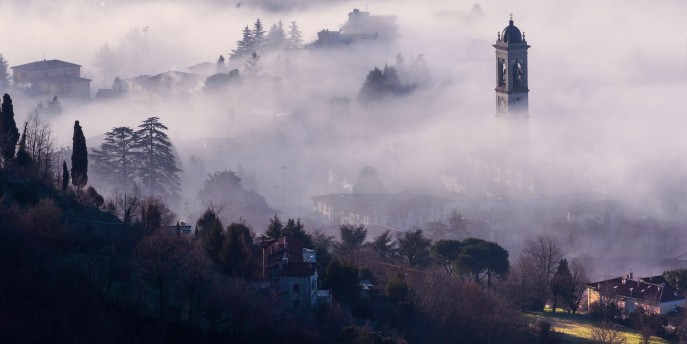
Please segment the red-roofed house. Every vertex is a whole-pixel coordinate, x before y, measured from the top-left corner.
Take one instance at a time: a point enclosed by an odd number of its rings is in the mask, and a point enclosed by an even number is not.
[[[588,307],[594,303],[602,300],[602,298],[615,302],[625,315],[635,311],[640,307],[644,308],[646,311],[657,314],[666,314],[674,310],[678,307],[683,307],[687,306],[687,295],[683,292],[679,292],[672,286],[661,276],[657,276],[634,279],[631,273],[629,275],[612,279],[587,284]]]

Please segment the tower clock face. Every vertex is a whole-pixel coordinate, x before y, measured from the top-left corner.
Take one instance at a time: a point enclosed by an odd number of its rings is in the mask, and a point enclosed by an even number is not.
[[[499,96],[497,102],[498,110],[502,112],[505,111],[506,107],[506,101],[504,97]]]

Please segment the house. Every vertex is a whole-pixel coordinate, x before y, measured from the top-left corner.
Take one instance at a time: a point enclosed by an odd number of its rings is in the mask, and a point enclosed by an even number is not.
[[[26,88],[37,87],[51,96],[57,96],[60,98],[79,98],[86,99],[90,98],[90,79],[80,77],[80,65],[55,59],[53,60],[43,60],[12,67],[14,84],[17,88]]]
[[[664,276],[657,276],[633,279],[633,274],[631,273],[625,276],[587,284],[587,293],[588,307],[597,302],[615,302],[625,315],[629,314],[635,311],[640,307],[651,313],[664,315],[678,308],[687,306],[687,294],[677,290],[665,280]]]
[[[314,250],[305,249],[301,240],[289,237],[263,240],[260,244],[263,255],[263,278],[269,282],[269,288],[276,292],[282,307],[293,311],[309,309],[319,303],[331,303],[330,293],[325,290],[318,290],[318,266]]]
[[[325,29],[317,33],[318,39],[312,43],[306,44],[306,49],[314,48],[337,47],[346,46],[354,43],[371,41],[372,42],[392,42],[398,38],[396,16],[386,16],[372,15],[368,12],[364,12],[357,9],[355,9],[348,14],[348,21],[337,31],[332,31]]]
[[[166,226],[167,233],[173,235],[179,236],[187,238],[192,238],[193,232],[192,226],[189,224],[184,223],[186,222],[178,222],[174,225],[170,225]]]
[[[369,227],[375,225],[387,228],[401,230],[408,230],[415,226],[425,226],[428,222],[444,220],[449,217],[451,211],[455,206],[454,201],[444,198],[426,195],[400,193],[396,194],[337,193],[312,197],[314,204],[314,211],[317,224],[327,226],[338,226],[344,224],[362,224]]]

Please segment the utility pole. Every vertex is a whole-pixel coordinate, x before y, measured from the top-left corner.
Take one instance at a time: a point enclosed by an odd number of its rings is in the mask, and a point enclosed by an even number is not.
[[[285,186],[285,172],[286,166],[284,165],[281,166],[282,172],[282,197],[283,209],[287,208],[286,207]]]

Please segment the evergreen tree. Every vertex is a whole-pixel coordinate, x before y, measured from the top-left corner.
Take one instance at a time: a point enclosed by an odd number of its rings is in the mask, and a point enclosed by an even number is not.
[[[87,172],[88,170],[88,155],[85,137],[83,132],[78,120],[76,120],[74,126],[71,161],[72,163],[71,172],[72,184],[80,189],[87,184],[88,180]]]
[[[61,190],[64,192],[66,192],[68,188],[69,180],[69,173],[66,161],[63,161],[62,170],[62,181]]]
[[[180,189],[180,181],[177,174],[180,170],[176,165],[176,159],[173,153],[173,147],[171,142],[168,137],[163,131],[169,129],[160,122],[158,117],[151,117],[143,121],[139,127],[140,129],[134,133],[136,140],[132,147],[136,152],[137,168],[135,172],[143,187],[150,195],[161,196],[166,199],[175,199]]]
[[[223,55],[220,55],[218,59],[216,69],[216,73],[226,73],[227,69],[227,66],[225,62],[225,57],[224,59]]]
[[[289,49],[301,49],[303,45],[302,34],[298,26],[296,21],[293,21],[289,27],[288,46]]]
[[[367,228],[361,224],[357,225],[345,224],[339,227],[339,229],[341,240],[341,249],[348,250],[358,248],[362,246],[366,238],[367,234]]]
[[[259,55],[254,51],[244,65],[243,72],[242,70],[244,76],[247,80],[254,81],[260,78],[262,71],[263,67],[260,59],[260,55]]]
[[[222,248],[220,255],[220,260],[224,266],[225,272],[232,276],[248,278],[252,271],[252,239],[250,229],[243,223],[232,223],[227,228],[224,237]]]
[[[247,25],[242,32],[242,39],[237,42],[236,49],[232,49],[232,51],[230,55],[230,59],[240,58],[250,53],[254,50],[253,38],[253,34]]]
[[[254,24],[252,32],[253,43],[252,48],[253,51],[260,51],[263,47],[265,43],[266,37],[266,33],[263,26],[262,21],[258,18]]]
[[[2,54],[0,54],[0,89],[8,86],[8,70],[9,66],[8,63]]]
[[[122,190],[128,190],[133,181],[137,164],[136,159],[136,153],[134,150],[134,146],[137,140],[134,130],[128,127],[116,127],[105,134],[105,138],[99,150],[93,149],[92,156],[96,171],[101,174],[108,183]]]
[[[423,230],[419,228],[415,228],[406,232],[404,232],[399,236],[398,243],[398,250],[399,254],[408,265],[415,267],[424,267],[430,263],[430,256],[431,240],[426,238],[423,233]]]
[[[2,157],[6,164],[14,158],[16,147],[19,140],[19,132],[14,119],[14,116],[12,100],[8,94],[4,94],[1,109],[0,134],[0,142],[2,150]]]
[[[224,239],[223,226],[215,211],[211,209],[207,209],[203,215],[196,221],[196,237],[200,239],[203,245],[205,251],[209,258],[218,263],[220,259],[220,253],[223,246]]]
[[[283,224],[277,215],[276,213],[272,219],[271,217],[269,224],[265,233],[266,236],[272,238],[278,238],[282,236],[283,226],[284,228]]]
[[[24,127],[19,146],[17,153],[17,157],[16,157],[18,165],[24,168],[28,168],[31,164],[31,157],[26,150],[26,138],[27,132],[28,122],[26,122]]]
[[[570,271],[567,259],[560,259],[560,261],[551,283],[551,287],[553,294],[554,299],[553,306],[553,310],[555,313],[558,303],[559,297],[562,297],[565,304],[570,303],[569,297],[571,294],[567,292],[572,289],[573,280],[572,275]]]
[[[268,33],[265,44],[265,48],[268,50],[273,49],[275,50],[284,48],[286,41],[286,37],[282,22],[280,20],[277,24],[273,24]]]
[[[282,236],[286,236],[300,240],[303,242],[305,248],[314,249],[314,244],[311,235],[304,230],[304,225],[300,221],[300,219],[295,220],[290,217],[287,222],[282,231]]]

